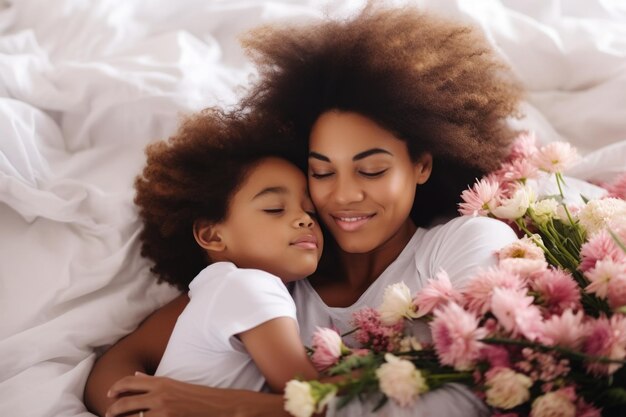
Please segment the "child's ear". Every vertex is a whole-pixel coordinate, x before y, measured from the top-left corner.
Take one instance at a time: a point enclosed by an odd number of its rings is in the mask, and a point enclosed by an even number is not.
[[[416,179],[416,184],[424,184],[429,178],[431,174],[433,166],[433,156],[429,152],[425,152],[420,155],[418,159],[414,164]]]
[[[221,236],[219,225],[214,224],[202,219],[197,219],[193,225],[193,231],[194,237],[199,246],[206,250],[214,252],[221,252],[227,247]]]

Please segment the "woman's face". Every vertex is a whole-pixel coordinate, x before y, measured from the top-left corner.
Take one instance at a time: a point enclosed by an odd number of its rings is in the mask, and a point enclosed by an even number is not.
[[[321,115],[313,126],[309,143],[309,185],[311,197],[321,220],[325,223],[342,250],[351,253],[365,253],[376,249],[413,227],[409,215],[414,201],[416,185],[426,182],[431,172],[432,158],[426,153],[416,162],[412,161],[405,142],[397,138],[368,118],[352,112],[330,111]]]

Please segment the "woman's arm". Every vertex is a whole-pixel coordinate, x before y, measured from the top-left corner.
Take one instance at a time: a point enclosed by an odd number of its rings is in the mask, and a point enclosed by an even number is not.
[[[296,322],[293,318],[286,317],[277,317],[238,335],[252,358],[273,391],[282,393],[288,381],[297,377],[307,380],[318,379],[318,374],[309,359],[305,349],[300,339]]]
[[[284,401],[281,395],[269,394],[240,390],[218,389],[186,383],[163,377],[152,377],[144,375],[133,376],[137,371],[151,373],[155,371],[162,357],[177,319],[189,301],[187,295],[181,295],[151,315],[133,332],[115,344],[96,362],[86,384],[84,399],[89,410],[100,416],[120,416],[143,410],[150,410],[149,416],[154,417],[173,415],[184,417],[218,417],[222,416],[279,417],[290,417],[283,407]]]
[[[107,417],[113,417],[131,415],[142,410],[147,411],[146,417],[163,417],[167,416],[190,417],[293,417],[284,410],[284,401],[282,395],[240,390],[213,388],[181,382],[165,377],[155,377],[142,375],[124,377],[114,384],[110,391],[115,400],[107,412]],[[121,396],[129,392],[137,395]]]
[[[156,369],[164,352],[177,319],[189,301],[187,295],[183,294],[149,316],[136,330],[119,341],[114,345],[97,360],[87,380],[84,393],[84,401],[89,410],[103,417],[107,408],[115,399],[107,397],[107,393],[113,384],[125,376],[132,375],[137,371],[148,373],[153,373]]]

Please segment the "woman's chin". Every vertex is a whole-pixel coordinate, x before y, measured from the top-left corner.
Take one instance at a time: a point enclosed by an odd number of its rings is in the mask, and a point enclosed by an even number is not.
[[[352,254],[363,254],[368,253],[374,250],[378,247],[378,244],[371,239],[362,239],[358,236],[349,236],[348,238],[344,239],[337,238],[337,243],[341,250],[341,251]]]

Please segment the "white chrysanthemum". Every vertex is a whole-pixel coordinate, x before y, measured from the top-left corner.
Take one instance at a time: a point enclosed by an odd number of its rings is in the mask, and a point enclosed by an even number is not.
[[[531,410],[530,417],[574,417],[576,414],[576,407],[564,394],[557,392],[550,392],[539,397],[533,401]]]
[[[291,380],[286,384],[284,396],[285,398],[285,402],[284,409],[295,417],[310,417],[314,412],[316,407],[315,400],[313,397],[310,385],[306,382]]]
[[[382,392],[388,397],[397,402],[402,406],[406,406],[410,404],[422,393],[428,391],[428,387],[425,379],[419,370],[415,368],[412,362],[397,357],[388,352],[385,356],[386,363],[382,364],[375,372],[379,380],[379,386]]]
[[[401,282],[390,285],[385,288],[383,296],[383,302],[378,308],[381,318],[382,323],[389,326],[393,325],[403,318],[415,318],[417,317],[415,308],[410,290],[402,280]]]
[[[531,204],[531,211],[530,211],[532,219],[538,224],[543,225],[547,223],[551,220],[557,217],[557,211],[559,204],[555,199],[551,198],[547,198]]]
[[[336,396],[337,391],[337,387],[332,384],[323,383],[316,381],[305,382],[296,380],[291,380],[286,384],[284,396],[285,400],[284,409],[296,417],[309,417],[316,413],[321,413],[329,402]]]
[[[599,200],[591,200],[582,208],[578,216],[581,225],[589,235],[593,235],[608,226],[623,221],[619,219],[626,217],[626,201],[615,198],[606,198]]]
[[[422,345],[415,336],[407,336],[403,338],[402,338],[400,342],[400,346],[399,350],[401,353],[413,351],[419,351],[423,349]]]
[[[500,219],[515,220],[523,216],[530,206],[534,199],[534,194],[529,187],[522,186],[516,190],[511,198],[500,201],[500,205],[492,209],[491,212],[494,216]]]
[[[530,397],[529,389],[533,384],[532,380],[525,375],[518,373],[508,368],[502,368],[489,375],[486,381],[487,390],[486,393],[486,401],[490,406],[506,409],[511,409],[527,401]]]

